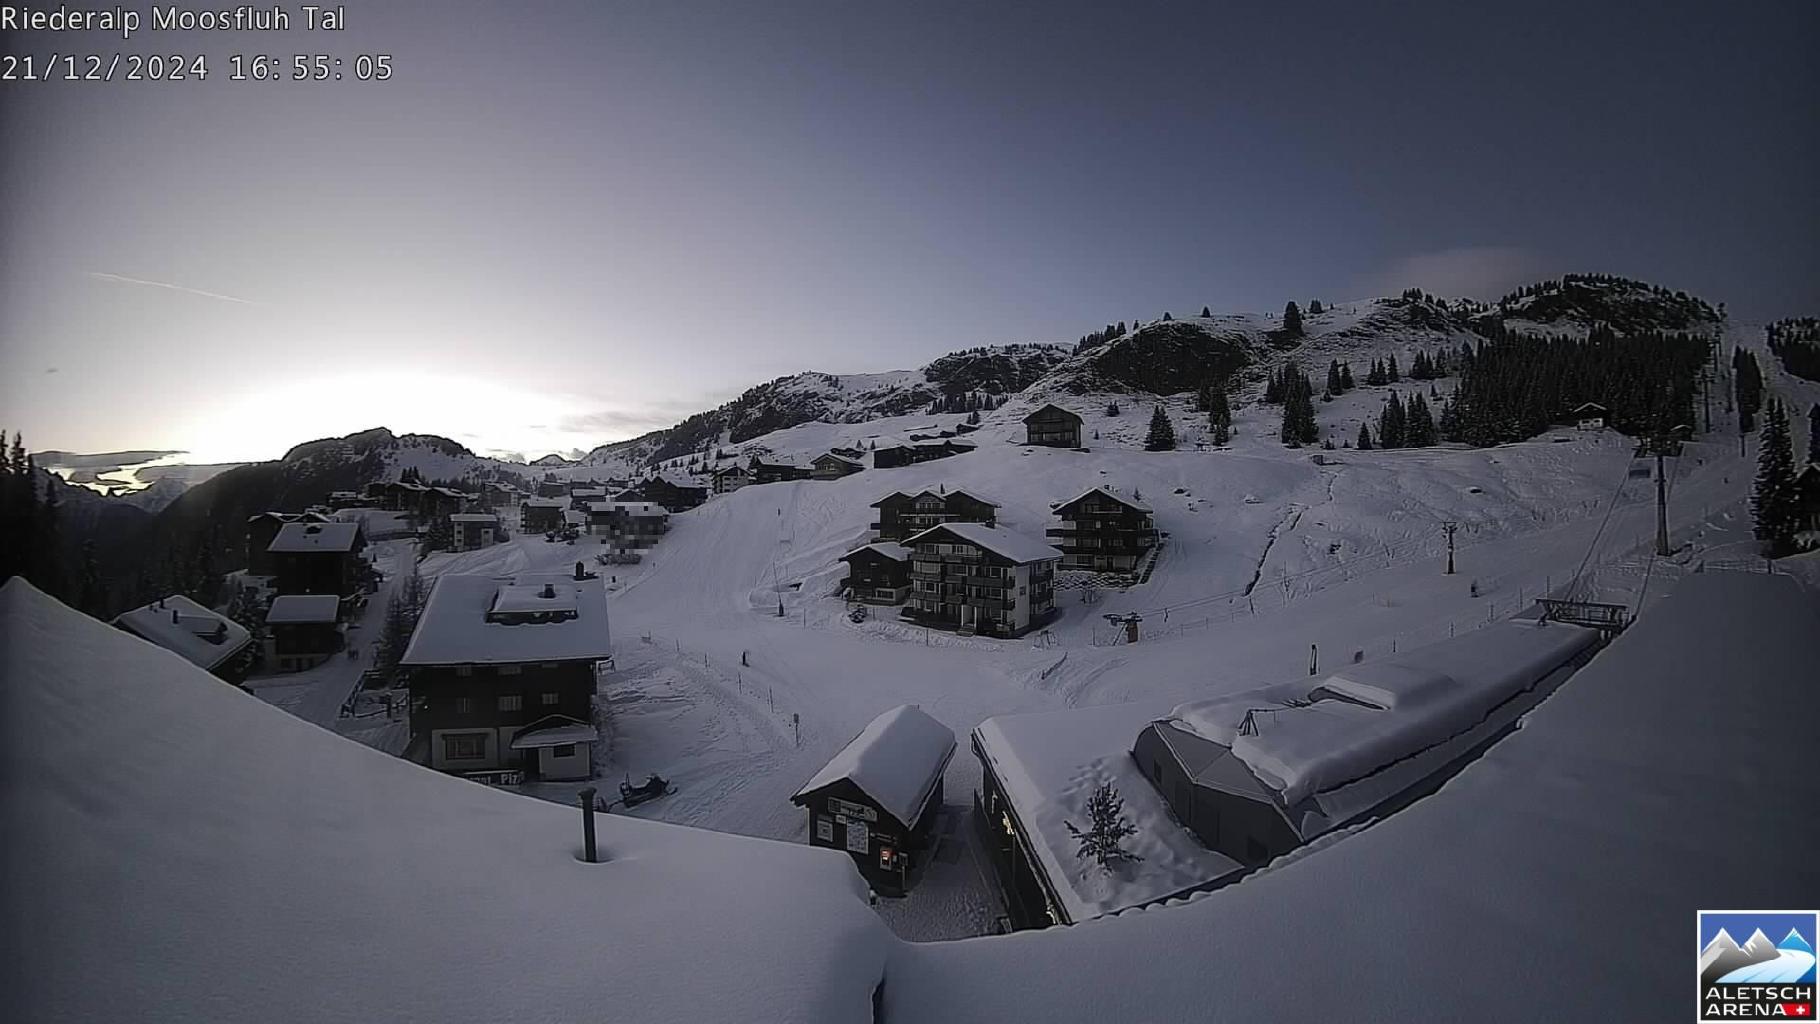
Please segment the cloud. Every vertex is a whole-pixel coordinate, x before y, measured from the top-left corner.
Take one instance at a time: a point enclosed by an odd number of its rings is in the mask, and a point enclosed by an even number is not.
[[[555,429],[567,433],[600,433],[643,432],[673,426],[688,415],[702,410],[678,402],[622,408],[613,408],[567,415],[559,419]]]
[[[1453,248],[1401,257],[1379,271],[1360,278],[1358,290],[1361,295],[1376,296],[1395,295],[1410,287],[1418,287],[1427,292],[1445,297],[1471,297],[1489,301],[1499,297],[1520,285],[1534,282],[1547,276],[1547,262],[1540,254],[1527,248],[1510,246],[1481,246]]]
[[[89,271],[87,276],[100,280],[165,289],[237,304],[256,305],[253,301],[228,295],[169,283],[129,277],[110,273]]]

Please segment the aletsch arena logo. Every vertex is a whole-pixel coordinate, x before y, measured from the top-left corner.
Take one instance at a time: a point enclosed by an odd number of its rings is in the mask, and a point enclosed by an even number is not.
[[[1815,1019],[1816,944],[1820,913],[1809,911],[1698,911],[1699,1021],[1794,1021]]]

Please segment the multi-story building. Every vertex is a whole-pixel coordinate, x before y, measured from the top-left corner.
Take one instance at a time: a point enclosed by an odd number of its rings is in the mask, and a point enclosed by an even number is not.
[[[1061,567],[1104,572],[1130,572],[1157,541],[1152,509],[1133,498],[1123,497],[1104,487],[1096,487],[1054,509],[1061,525],[1048,527],[1046,534],[1063,553]]]
[[[669,512],[662,505],[647,501],[592,502],[588,508],[588,533],[602,538],[603,543],[608,543],[620,549],[639,549],[654,546],[669,529]]]
[[[525,771],[546,779],[588,778],[592,770],[589,744],[598,738],[592,723],[597,665],[612,656],[604,591],[597,580],[558,575],[522,574],[512,577],[447,575],[437,578],[401,665],[409,672],[411,744],[406,756],[436,769],[453,772]]]
[[[912,592],[903,617],[915,622],[968,634],[1014,637],[1048,621],[1054,614],[1053,575],[1062,553],[1038,540],[1009,531],[976,523],[952,522],[930,528],[903,541],[912,553],[911,575]]]
[[[997,503],[960,489],[946,491],[926,490],[917,493],[893,492],[870,505],[879,510],[878,519],[869,525],[881,541],[898,541],[934,526],[949,522],[972,522],[990,526],[996,525]]]
[[[1027,429],[1027,444],[1054,447],[1077,448],[1081,446],[1083,419],[1077,414],[1052,404],[1046,404],[1027,415],[1023,420]]]
[[[902,602],[909,593],[910,551],[900,544],[888,542],[874,542],[841,556],[841,560],[849,564],[847,587],[854,599],[870,604],[896,605]]]
[[[451,529],[451,551],[458,552],[473,550],[495,544],[501,537],[499,516],[492,513],[461,513],[448,516]]]
[[[267,548],[278,594],[335,594],[345,599],[358,591],[365,574],[364,551],[365,537],[357,523],[297,521],[283,524]]]

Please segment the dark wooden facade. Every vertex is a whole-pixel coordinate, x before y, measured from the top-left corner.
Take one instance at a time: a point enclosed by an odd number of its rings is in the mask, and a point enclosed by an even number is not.
[[[520,505],[520,514],[521,530],[526,533],[543,533],[561,529],[564,525],[564,516],[565,506],[561,504],[535,504],[527,502]]]
[[[450,771],[489,770],[535,763],[535,753],[510,749],[512,733],[556,713],[585,722],[592,720],[595,677],[592,660],[494,665],[424,666],[409,668],[410,726],[414,746],[429,766]]]
[[[271,562],[276,579],[275,590],[279,595],[302,594],[335,594],[344,598],[351,597],[361,589],[367,570],[362,555],[365,547],[364,537],[356,530],[352,545],[346,550],[294,551],[270,551]]]
[[[948,440],[934,442],[892,446],[875,449],[872,454],[874,469],[895,468],[922,463],[974,451],[977,446],[971,443]]]
[[[895,492],[873,503],[871,507],[878,509],[878,519],[869,525],[880,541],[898,541],[934,526],[950,522],[975,522],[990,526],[996,525],[997,505],[957,489],[947,493],[925,491],[914,494]]]
[[[1083,418],[1077,414],[1052,404],[1046,404],[1025,417],[1023,421],[1027,429],[1027,444],[1065,448],[1081,448]]]
[[[615,500],[653,502],[673,512],[696,508],[705,502],[710,492],[708,487],[678,484],[659,476],[637,483],[615,495]]]
[[[859,460],[830,452],[822,455],[813,460],[811,468],[811,478],[819,480],[832,480],[863,471],[866,467]]]
[[[1028,843],[1030,833],[1007,798],[1002,784],[976,733],[970,743],[982,770],[981,787],[974,804],[976,830],[982,855],[993,874],[1005,902],[1005,910],[1011,929],[1022,930],[1071,923],[1062,908],[1063,904]]]
[[[1055,509],[1060,525],[1047,528],[1046,535],[1063,553],[1061,567],[1104,572],[1130,572],[1158,540],[1152,513],[1140,504],[1097,488]]]
[[[267,627],[272,664],[280,671],[301,671],[322,663],[343,649],[344,640],[334,621],[323,623],[268,623]]]
[[[860,873],[877,892],[900,897],[906,893],[926,863],[926,851],[930,850],[934,823],[943,800],[943,782],[938,777],[913,827],[905,825],[850,780],[842,779],[792,799],[808,811],[810,845],[843,850],[853,858]]]
[[[841,560],[849,564],[849,573],[846,584],[854,599],[870,604],[887,605],[900,604],[908,594],[910,585],[910,561],[906,550],[901,558],[869,545],[842,556]]]
[[[767,463],[755,457],[749,462],[748,471],[751,475],[751,483],[759,485],[787,481],[809,479],[812,471],[808,468],[785,463]]]

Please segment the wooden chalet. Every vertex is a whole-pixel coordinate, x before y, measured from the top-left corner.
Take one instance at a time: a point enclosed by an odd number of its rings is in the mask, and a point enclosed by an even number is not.
[[[766,462],[753,455],[748,467],[754,485],[805,479],[810,479],[811,469],[789,463],[776,463]]]
[[[682,483],[660,476],[655,476],[632,485],[614,495],[615,500],[625,502],[645,502],[654,503],[672,512],[678,512],[696,508],[706,501],[710,491],[708,487]]]
[[[957,745],[951,730],[915,706],[902,705],[878,716],[790,799],[808,811],[810,845],[848,851],[862,875],[876,891],[899,896],[907,893],[933,855],[936,838],[935,825],[942,805],[944,773]]]
[[[537,483],[534,489],[536,497],[549,498],[563,498],[569,496],[569,486],[566,481],[546,477]]]
[[[499,516],[494,513],[459,513],[448,516],[451,528],[450,539],[450,551],[455,552],[468,551],[490,546],[503,539]]]
[[[1083,420],[1080,415],[1052,404],[1046,404],[1024,417],[1023,421],[1027,430],[1026,444],[1064,448],[1081,448]]]
[[[610,496],[609,489],[602,485],[586,484],[571,487],[568,492],[570,507],[585,511],[590,504],[597,502],[609,500]]]
[[[116,627],[172,652],[223,680],[238,684],[247,676],[255,654],[251,634],[245,627],[183,595],[172,595],[118,615],[112,622]]]
[[[535,497],[525,499],[520,505],[520,528],[523,533],[545,533],[564,528],[563,511],[569,507],[568,502],[559,497]]]
[[[1054,509],[1061,525],[1049,527],[1045,533],[1063,553],[1061,567],[1102,572],[1130,572],[1158,541],[1152,509],[1135,499],[1121,496],[1106,488],[1096,487]]]
[[[275,572],[269,548],[280,529],[289,522],[309,522],[320,523],[329,521],[327,516],[313,512],[299,513],[263,512],[249,517],[246,522],[245,535],[246,574],[254,576],[273,576]]]
[[[925,443],[879,447],[872,452],[874,469],[895,468],[922,463],[974,451],[977,446],[971,443],[951,440],[942,440]]]
[[[878,519],[869,525],[880,541],[898,541],[934,526],[949,522],[972,522],[992,526],[996,525],[997,503],[960,489],[949,491],[893,492],[872,503],[871,507],[878,509]]]
[[[281,672],[303,671],[321,664],[344,648],[344,639],[338,627],[341,610],[341,600],[334,594],[294,594],[275,597],[266,613],[266,662]]]
[[[612,656],[604,591],[597,580],[545,574],[521,574],[516,576],[446,575],[436,579],[413,637],[400,663],[408,673],[411,699],[409,758],[436,769],[456,773],[481,773],[499,780],[499,772],[550,779],[586,779],[592,774],[590,745],[599,738],[593,724],[597,666]]]
[[[418,513],[425,519],[440,519],[461,513],[475,501],[475,496],[466,492],[446,487],[426,487],[419,497]]]
[[[1573,410],[1570,414],[1570,418],[1575,422],[1578,429],[1583,430],[1601,430],[1605,428],[1608,416],[1608,409],[1599,403],[1587,402]]]
[[[352,596],[361,588],[365,566],[362,557],[366,542],[361,528],[357,523],[299,521],[285,524],[278,530],[268,548],[279,594],[335,594],[344,598]]]
[[[951,522],[930,528],[903,541],[912,552],[912,594],[902,617],[920,624],[963,633],[1016,638],[1054,617],[1054,570],[1062,553],[1040,541],[1006,530],[969,522]]]
[[[812,462],[810,475],[813,480],[833,480],[864,471],[866,467],[862,460],[838,454],[831,451],[815,458]]]
[[[892,605],[900,604],[908,595],[910,588],[910,550],[899,544],[890,542],[874,542],[840,556],[849,566],[846,588],[853,599],[869,604]]]

